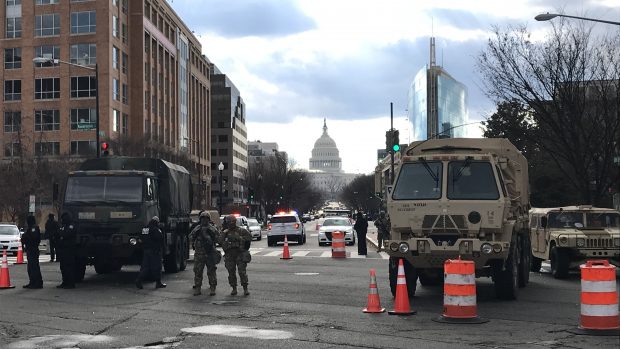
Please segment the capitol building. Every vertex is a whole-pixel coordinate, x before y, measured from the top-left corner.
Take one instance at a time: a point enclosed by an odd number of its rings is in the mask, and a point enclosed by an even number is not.
[[[320,190],[327,194],[328,198],[335,199],[341,190],[355,178],[357,174],[352,174],[344,173],[342,169],[342,160],[339,155],[339,151],[335,141],[329,136],[326,121],[324,118],[323,134],[318,138],[314,144],[309,162],[309,167],[310,177],[314,186]]]

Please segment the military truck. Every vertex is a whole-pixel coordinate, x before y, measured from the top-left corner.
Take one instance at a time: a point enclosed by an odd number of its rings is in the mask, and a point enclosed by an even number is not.
[[[166,272],[177,272],[185,269],[189,253],[188,235],[191,222],[190,215],[192,203],[192,187],[190,173],[183,167],[160,159],[125,157],[106,157],[84,161],[78,170],[69,173],[61,211],[70,213],[76,226],[78,247],[77,279],[83,279],[86,265],[93,265],[98,275],[120,270],[123,265],[140,263],[142,255],[141,233],[153,216],[158,216],[164,236],[163,263]]]
[[[384,241],[384,247],[390,257],[389,270],[391,291],[395,295],[398,260],[404,259],[406,279],[409,293],[413,297],[418,277],[423,287],[443,283],[443,266],[446,259],[459,259],[475,261],[476,276],[491,276],[499,299],[516,299],[519,287],[523,287],[528,283],[531,259],[528,221],[529,201],[527,160],[507,139],[433,139],[411,143],[404,152],[397,168],[394,184],[387,187],[387,210],[391,221],[390,238]]]
[[[620,212],[612,209],[582,205],[576,206],[549,208],[531,208],[530,213],[530,236],[532,243],[532,259],[531,270],[535,272],[540,271],[543,260],[550,260],[551,272],[555,278],[567,278],[571,269],[577,269],[579,265],[589,259],[605,259],[615,265],[620,267]]]

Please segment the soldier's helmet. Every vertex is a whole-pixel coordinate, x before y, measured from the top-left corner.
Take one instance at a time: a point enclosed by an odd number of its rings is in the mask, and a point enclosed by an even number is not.
[[[207,219],[205,220],[210,221],[211,218],[208,212],[206,211],[202,211],[199,216],[199,219]]]
[[[224,217],[223,225],[226,227],[232,228],[236,226],[236,217],[232,215],[228,215]]]
[[[153,221],[157,223],[161,222],[160,221],[160,220],[158,216],[154,216],[152,217],[152,221]]]

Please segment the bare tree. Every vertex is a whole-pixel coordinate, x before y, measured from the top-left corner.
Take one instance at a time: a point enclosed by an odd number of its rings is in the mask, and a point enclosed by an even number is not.
[[[478,59],[478,67],[482,75],[487,94],[498,102],[515,100],[527,106],[532,112],[532,118],[538,132],[524,135],[541,150],[547,153],[580,197],[583,203],[602,205],[611,204],[607,189],[619,181],[618,172],[613,163],[614,147],[620,133],[620,31],[611,31],[602,36],[595,36],[590,28],[564,21],[555,23],[543,42],[534,41],[526,27],[495,28],[494,35]]]

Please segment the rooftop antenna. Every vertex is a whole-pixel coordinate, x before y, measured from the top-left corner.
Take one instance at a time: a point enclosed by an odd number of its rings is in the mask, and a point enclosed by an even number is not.
[[[435,39],[436,38],[432,37],[430,39],[430,67],[432,67],[436,65],[435,46]]]

